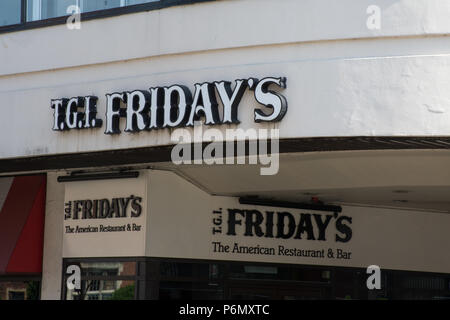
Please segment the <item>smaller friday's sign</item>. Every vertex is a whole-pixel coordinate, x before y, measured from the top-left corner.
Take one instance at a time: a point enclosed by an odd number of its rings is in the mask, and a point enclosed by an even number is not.
[[[65,201],[63,235],[63,257],[110,257],[133,256],[142,256],[145,250],[146,196],[146,174],[136,179],[124,179],[116,180],[71,182],[65,185]]]
[[[290,211],[270,208],[263,210],[259,208],[230,208],[224,209],[220,208],[212,211],[212,229],[213,240],[211,244],[211,250],[214,255],[273,256],[268,259],[275,259],[292,258],[301,260],[307,258],[331,261],[336,260],[352,260],[352,250],[343,250],[343,245],[351,242],[353,236],[352,223],[352,217],[342,213],[313,211],[309,212]],[[246,241],[246,239],[255,239],[256,241]],[[352,248],[346,244],[345,248]]]

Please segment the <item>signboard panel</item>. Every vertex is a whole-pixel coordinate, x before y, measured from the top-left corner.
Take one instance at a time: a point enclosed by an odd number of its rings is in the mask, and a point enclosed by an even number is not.
[[[369,207],[343,206],[340,213],[324,211],[280,208],[239,204],[237,198],[211,196],[171,173],[159,172],[151,172],[149,195],[152,205],[149,209],[147,246],[147,256],[175,258],[240,261],[355,267],[367,268],[371,264],[387,269],[450,273],[450,256],[447,251],[450,246],[450,235],[448,231],[450,224],[450,214]],[[176,195],[176,201],[169,200],[168,195]]]
[[[65,184],[65,207],[63,233],[63,257],[110,257],[143,256],[145,251],[145,232],[147,205],[147,182],[145,173],[141,173],[139,178],[129,179],[71,182]]]

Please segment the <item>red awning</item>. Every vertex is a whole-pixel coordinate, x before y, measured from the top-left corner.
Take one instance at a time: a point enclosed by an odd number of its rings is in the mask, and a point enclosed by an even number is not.
[[[35,273],[42,273],[43,242],[46,188],[46,176],[23,176],[11,178],[0,178],[0,274]]]

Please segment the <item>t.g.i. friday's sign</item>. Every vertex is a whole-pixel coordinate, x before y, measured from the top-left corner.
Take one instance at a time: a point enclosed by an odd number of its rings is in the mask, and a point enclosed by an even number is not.
[[[291,212],[284,210],[267,210],[232,208],[224,209],[213,210],[213,223],[212,232],[213,236],[223,236],[224,241],[212,240],[212,249],[214,253],[223,254],[266,255],[272,256],[303,257],[337,259],[343,259],[348,260],[352,258],[352,252],[344,250],[340,247],[312,249],[307,247],[313,241],[322,241],[338,245],[348,243],[352,238],[352,217],[336,213],[327,213]],[[238,239],[242,237],[247,238],[275,240],[268,245],[248,245],[248,242],[230,241],[229,237]]]
[[[282,77],[278,78],[270,77],[261,80],[253,78],[236,80],[233,90],[231,82],[225,81],[196,84],[194,94],[184,85],[173,85],[169,87],[157,87],[146,90],[138,90],[106,94],[106,127],[105,134],[121,134],[120,121],[121,117],[126,119],[125,132],[131,132],[188,126],[193,126],[195,121],[203,117],[205,125],[228,124],[239,124],[238,109],[241,100],[246,90],[253,90],[255,99],[259,104],[264,106],[266,110],[255,108],[254,113],[254,122],[273,122],[280,121],[287,112],[287,102],[285,97],[269,88],[286,88],[286,78]],[[83,129],[98,128],[103,125],[103,120],[97,117],[97,106],[98,96],[84,96],[80,97],[51,99],[51,107],[54,111],[53,131],[62,131],[74,129]],[[218,96],[223,107],[221,119],[216,95]]]
[[[133,256],[143,256],[145,252],[145,242],[147,201],[146,186],[146,172],[141,172],[139,178],[133,179],[107,180],[71,182],[65,185],[65,192],[63,232],[63,257],[110,257]]]
[[[210,195],[172,172],[162,171],[151,171],[149,178],[149,196],[148,201],[151,205],[148,215],[148,246],[146,252],[147,256],[187,259],[297,264],[366,268],[371,265],[377,265],[385,269],[448,273],[450,269],[450,256],[447,251],[450,244],[450,215],[446,213],[439,213],[344,205],[341,212],[336,212],[239,204],[238,198]],[[177,201],[172,201],[175,193]]]

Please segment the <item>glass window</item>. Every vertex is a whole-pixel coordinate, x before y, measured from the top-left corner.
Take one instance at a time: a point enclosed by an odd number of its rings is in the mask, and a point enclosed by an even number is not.
[[[0,3],[0,26],[4,26],[8,25],[19,24],[21,21],[21,0],[1,0]]]
[[[70,6],[79,6],[79,1],[75,0],[27,0],[27,21],[33,21],[68,15],[68,10]]]
[[[162,262],[160,267],[161,277],[166,278],[189,278],[206,279],[204,280],[213,279],[217,279],[221,273],[220,266],[216,264],[198,263],[184,263],[166,262]]]
[[[133,261],[125,262],[82,262],[80,265],[82,272],[82,276],[134,276],[136,273],[136,263],[137,262]]]
[[[317,282],[321,282],[325,283],[330,282],[330,270],[320,268],[310,269],[302,267],[278,266],[244,265],[246,264],[232,264],[230,267],[230,273],[229,275],[231,279],[249,279],[291,281]]]
[[[70,6],[75,6],[79,8],[79,12],[89,12],[133,5],[158,1],[160,0],[27,0],[27,21],[34,21],[69,15],[77,12]]]
[[[73,263],[67,262],[66,266],[73,264],[78,265],[81,269],[81,290],[71,290],[66,287],[65,300],[131,300],[135,299],[136,269],[137,261],[83,261],[79,263],[75,262]],[[67,282],[67,275],[65,275],[64,281]]]
[[[393,299],[400,300],[450,300],[450,279],[446,277],[422,274],[394,272],[390,275],[391,289],[391,295]]]
[[[118,7],[122,6],[121,5],[121,1],[119,0],[90,0],[86,1],[82,1],[81,5],[82,7],[81,8],[82,12],[87,12],[99,10],[108,9]]]
[[[66,300],[135,300],[135,281],[131,280],[81,280],[81,291],[71,290],[67,290]]]
[[[367,285],[367,274],[365,270],[357,268],[348,268],[318,267],[295,265],[281,265],[254,263],[183,261],[146,258],[141,257],[134,260],[124,259],[93,260],[69,259],[64,261],[64,268],[74,264],[81,266],[81,290],[72,291],[65,287],[64,298],[70,300],[111,300],[156,299],[165,300],[184,299],[193,300],[247,299],[296,300],[327,299],[400,300],[404,299],[413,300],[450,300],[450,275],[444,275],[386,270],[381,273],[381,290],[368,290]],[[38,287],[6,284],[2,287],[0,281],[0,299],[28,299],[36,295]],[[64,275],[63,282],[67,283],[68,276]]]
[[[335,271],[333,280],[335,285],[335,299],[340,300],[348,300],[356,298],[356,290],[355,285],[357,282],[356,273],[352,270],[340,269]]]
[[[32,281],[34,280],[26,281],[12,281],[4,280],[0,279],[0,300],[40,300],[40,281]]]

